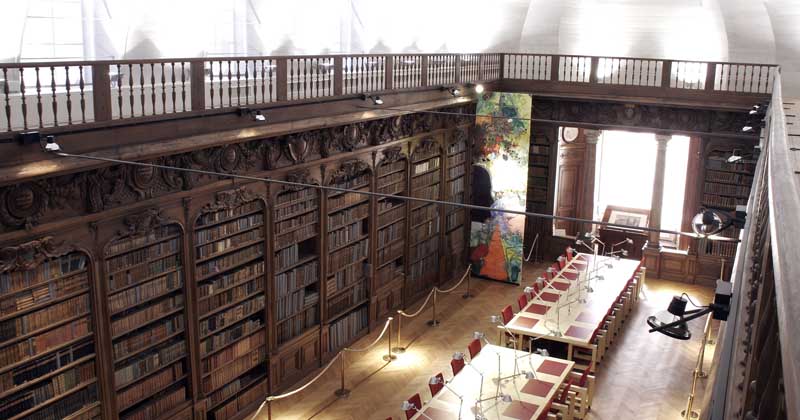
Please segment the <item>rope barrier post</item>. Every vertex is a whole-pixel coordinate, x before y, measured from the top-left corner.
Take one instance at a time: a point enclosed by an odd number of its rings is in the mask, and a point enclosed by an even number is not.
[[[350,390],[345,388],[345,351],[348,349],[344,349],[340,354],[340,358],[341,364],[340,363],[341,376],[340,389],[337,389],[335,392],[336,397],[341,399],[346,398],[350,395]]]
[[[267,398],[267,418],[268,420],[272,420],[271,400],[271,398]]]
[[[390,362],[397,359],[397,356],[392,354],[393,350],[391,336],[392,338],[392,326],[394,318],[393,317],[389,317],[388,319],[389,323],[388,346],[388,354],[384,355],[383,358],[384,361]],[[399,332],[399,327],[398,330]]]
[[[402,354],[406,351],[405,347],[401,346],[401,332],[402,314],[402,310],[397,310],[398,315],[397,319],[398,325],[397,330],[397,334],[396,347],[392,348],[393,353]]]
[[[473,297],[475,296],[471,294],[470,289],[471,273],[471,269],[472,265],[470,264],[468,267],[468,272],[466,282],[466,291],[462,296],[463,299],[468,299]]]
[[[432,318],[432,319],[428,321],[427,320],[427,325],[432,326],[430,327],[435,327],[439,325],[439,321],[436,318],[437,293],[438,289],[434,286],[433,293]]]

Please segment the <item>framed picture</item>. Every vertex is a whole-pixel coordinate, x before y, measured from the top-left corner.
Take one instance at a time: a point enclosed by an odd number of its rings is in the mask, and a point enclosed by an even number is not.
[[[647,227],[649,222],[650,210],[623,207],[610,205],[605,208],[603,220],[605,222],[628,226],[633,229]]]

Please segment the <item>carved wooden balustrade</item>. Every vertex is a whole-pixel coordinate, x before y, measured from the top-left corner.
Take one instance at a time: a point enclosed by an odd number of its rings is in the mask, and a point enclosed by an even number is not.
[[[680,61],[656,59],[534,54],[522,53],[450,54],[426,54],[350,55],[199,58],[54,62],[0,63],[0,134],[139,118],[165,118],[188,113],[211,112],[246,106],[269,106],[273,104],[310,102],[358,96],[365,93],[428,89],[461,84],[495,82],[500,89],[524,91],[630,95],[694,100],[701,99],[721,101],[766,98],[771,93],[778,67],[772,65]]]

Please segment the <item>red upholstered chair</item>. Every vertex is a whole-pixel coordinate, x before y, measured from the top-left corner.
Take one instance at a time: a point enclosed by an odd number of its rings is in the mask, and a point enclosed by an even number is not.
[[[415,394],[410,398],[407,400],[416,407],[416,409],[412,408],[405,410],[405,412],[407,420],[409,420],[418,412],[416,411],[421,409],[421,399],[419,393],[418,393],[416,394]]]
[[[565,255],[561,255],[557,260],[557,262],[559,270],[560,270],[566,267],[568,260],[566,256]]]
[[[558,262],[556,262],[551,265],[551,267],[557,272],[559,272],[561,268]]]
[[[518,297],[517,301],[519,308],[520,311],[522,311],[528,303],[528,299],[526,294],[524,293]],[[505,320],[504,323],[506,323]]]
[[[547,271],[545,271],[542,275],[546,282],[550,281],[554,277],[556,273],[553,273],[552,275]]]
[[[444,386],[444,382],[443,375],[441,372],[434,376],[439,379],[439,383],[435,384],[430,384],[429,382],[429,389],[431,393],[431,398],[432,398],[441,391]]]
[[[551,411],[558,413],[558,417],[562,419],[572,419],[574,411],[572,401],[570,397],[570,392],[573,382],[571,378],[563,388],[561,392],[551,404]]]
[[[504,324],[508,324],[513,318],[513,311],[511,305],[506,305],[508,306],[504,307],[501,313],[503,321]]]
[[[478,355],[480,353],[481,349],[481,343],[479,339],[473,339],[468,346],[468,352],[470,356],[470,359],[472,359]]]
[[[548,415],[551,409],[553,401],[552,402],[552,398],[547,404],[544,409],[538,417],[537,420],[546,420],[548,419]]]
[[[566,255],[568,260],[572,260],[574,258],[575,254],[574,255],[574,250],[571,246],[567,246],[565,250],[565,255]]]
[[[452,359],[450,362],[451,367],[453,375],[454,376],[458,374],[465,366],[465,363],[463,359]]]

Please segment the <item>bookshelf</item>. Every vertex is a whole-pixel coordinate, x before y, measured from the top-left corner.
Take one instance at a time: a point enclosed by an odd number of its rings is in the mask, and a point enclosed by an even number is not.
[[[423,202],[410,202],[408,271],[406,285],[406,292],[407,300],[413,300],[426,292],[438,282],[440,259],[441,206],[433,203],[428,204]],[[441,183],[442,173],[442,159],[439,141],[429,137],[421,140],[416,146],[411,156],[410,177],[411,196],[420,198],[433,199],[440,199],[442,195]]]
[[[18,246],[5,248],[0,274],[0,418],[9,420],[28,419],[53,420],[76,416],[87,419],[100,419],[94,330],[91,319],[92,305],[91,283],[88,268],[90,264],[85,254],[65,249],[56,250],[52,238],[48,237]]]
[[[267,271],[265,255],[266,230],[264,201],[245,188],[216,192],[215,201],[204,206],[195,220],[193,231],[193,250],[198,322],[200,373],[199,389],[206,400],[206,412],[209,420],[223,420],[259,402],[267,385],[266,295],[266,281]]]
[[[340,349],[365,333],[368,327],[368,306],[370,294],[369,283],[371,200],[369,196],[351,192],[326,191],[325,252],[327,256],[326,265],[325,300],[324,304],[328,331],[328,340],[327,353],[334,354]],[[343,162],[329,177],[329,186],[361,191],[370,191],[372,173],[368,164],[358,158]]]
[[[466,188],[469,161],[467,146],[468,128],[460,128],[453,132],[449,139],[446,151],[446,160],[445,164],[446,178],[445,201],[467,203]],[[463,270],[466,259],[466,230],[465,226],[468,213],[466,209],[454,206],[445,206],[445,240],[446,252],[445,271],[447,279],[459,274]]]
[[[712,147],[708,153],[705,162],[705,174],[702,187],[701,206],[705,208],[715,209],[730,213],[734,212],[737,205],[746,205],[748,200],[755,170],[755,163],[748,160],[744,162],[728,163],[727,158],[735,148],[731,145]],[[737,242],[699,241],[698,253],[702,257],[711,257],[731,259],[736,255]],[[738,237],[740,231],[732,226],[719,233],[727,237]]]
[[[550,170],[551,150],[549,139],[546,135],[531,135],[529,152],[528,197],[529,206],[530,210],[538,212],[546,211],[548,208],[547,204],[550,185],[550,178],[549,174]]]
[[[188,374],[189,368],[187,345],[184,282],[183,229],[177,222],[164,218],[157,209],[125,217],[126,229],[119,232],[104,248],[104,263],[111,342],[114,392],[118,417],[124,420],[136,420],[169,418],[174,411],[187,404],[190,398]]]
[[[377,224],[376,230],[375,285],[376,309],[372,320],[377,320],[388,316],[402,304],[402,293],[404,277],[406,270],[406,240],[407,226],[406,222],[408,205],[405,200],[394,198],[376,198]],[[401,146],[393,146],[383,150],[381,158],[376,167],[376,192],[401,197],[407,195],[408,175],[408,160]]]

